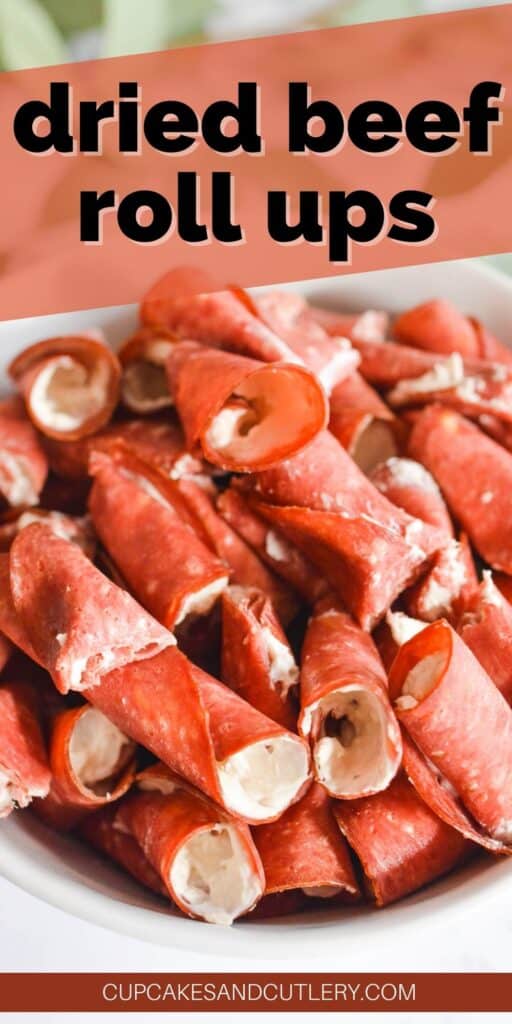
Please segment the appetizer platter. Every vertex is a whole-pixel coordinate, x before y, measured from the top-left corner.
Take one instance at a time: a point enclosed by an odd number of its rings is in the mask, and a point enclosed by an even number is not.
[[[0,871],[15,882],[74,913],[161,942],[201,949],[211,925],[236,925],[237,941],[268,948],[280,936],[341,927],[355,935],[377,920],[404,921],[476,898],[491,887],[508,883],[512,834],[512,353],[507,347],[512,287],[498,275],[464,264],[387,272],[293,288],[207,291],[195,270],[174,269],[154,284],[136,309],[90,311],[1,325],[6,376],[0,414]]]

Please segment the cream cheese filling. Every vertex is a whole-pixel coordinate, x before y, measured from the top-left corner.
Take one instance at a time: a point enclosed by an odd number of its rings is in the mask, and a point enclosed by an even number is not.
[[[421,631],[427,627],[427,623],[409,616],[402,612],[394,612],[388,611],[386,615],[386,622],[391,632],[392,639],[399,647],[406,643]]]
[[[258,420],[253,409],[244,405],[226,405],[213,419],[207,432],[206,439],[210,447],[215,450],[222,450],[231,445],[235,439],[246,436]]]
[[[229,582],[229,578],[227,575],[214,580],[207,585],[187,595],[182,602],[175,624],[176,626],[180,624],[189,616],[199,616],[208,614],[218,599],[221,594],[226,588]]]
[[[170,394],[164,365],[160,365],[152,361],[141,359],[132,361],[124,368],[121,387],[123,400],[130,409],[137,412],[153,411],[173,405]]]
[[[0,818],[9,813],[13,807],[23,808],[29,805],[33,796],[44,795],[44,793],[40,793],[29,794],[12,776],[7,770],[0,767]]]
[[[268,660],[270,682],[279,693],[280,697],[285,700],[290,689],[298,684],[299,671],[292,653],[289,647],[280,641],[268,627],[262,627],[261,634]]]
[[[400,710],[410,710],[414,708],[432,692],[446,663],[446,653],[441,651],[428,655],[420,660],[408,673],[403,684],[401,694],[395,703]]]
[[[37,505],[39,498],[38,494],[34,487],[31,475],[23,457],[15,456],[4,449],[0,454],[0,476],[3,477],[2,484],[4,494],[9,504],[14,507],[21,505]]]
[[[390,743],[389,726],[384,707],[376,695],[358,684],[351,684],[331,693],[317,702],[311,709],[304,727],[308,733],[317,715],[321,722],[319,735],[314,744],[313,755],[318,778],[333,795],[345,798],[384,789],[394,777],[397,767],[397,757],[389,752]]]
[[[225,805],[234,813],[253,820],[266,820],[281,813],[294,799],[308,778],[309,772],[308,754],[303,744],[289,734],[255,742],[218,764],[218,776]]]
[[[343,886],[333,885],[326,884],[326,885],[303,887],[302,891],[304,895],[310,898],[315,898],[328,899],[336,896],[345,891]]]
[[[91,788],[108,780],[127,763],[135,748],[133,743],[104,715],[99,710],[90,707],[80,716],[71,735],[69,746],[69,758],[73,772],[83,786]]]
[[[465,376],[464,364],[460,353],[454,352],[450,356],[435,363],[432,368],[417,378],[400,381],[387,395],[387,400],[393,405],[400,405],[405,402],[409,402],[412,395],[428,394],[439,391],[448,390],[459,386],[463,383]]]
[[[100,362],[90,371],[77,360],[68,355],[53,356],[36,376],[30,394],[30,403],[33,414],[39,422],[64,433],[78,428],[85,422],[102,410],[105,401],[108,378],[107,368]]]
[[[175,858],[169,876],[169,882],[178,899],[195,915],[213,924],[230,925],[236,918],[249,911],[262,894],[261,882],[249,859],[235,827],[220,823],[194,834],[182,845]]]

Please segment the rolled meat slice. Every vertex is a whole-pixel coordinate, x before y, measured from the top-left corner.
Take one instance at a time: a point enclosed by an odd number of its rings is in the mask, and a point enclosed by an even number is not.
[[[435,551],[443,545],[443,534],[394,506],[374,488],[330,433],[325,430],[302,452],[274,468],[258,474],[251,501],[257,513],[280,530],[311,559],[338,593],[363,629],[372,629],[403,589],[414,581]]]
[[[473,329],[477,338],[477,348],[478,356],[483,359],[495,362],[512,363],[512,354],[509,346],[503,343],[476,318],[471,316],[467,318]]]
[[[433,370],[442,360],[440,356],[390,341],[379,341],[354,338],[353,343],[360,355],[361,361],[359,371],[364,378],[379,389],[391,388],[402,380],[407,379],[414,379]]]
[[[424,389],[428,394],[436,388],[443,389],[463,383],[468,379],[475,378],[477,383],[482,379],[484,386],[484,390],[494,382],[495,388],[509,380],[509,368],[480,358],[467,356],[445,356],[389,341],[383,342],[358,339],[354,339],[353,344],[360,354],[361,360],[359,370],[364,378],[380,389],[384,390],[401,386],[401,382],[414,382],[424,377]],[[421,401],[421,385],[420,390],[418,401]]]
[[[331,796],[344,800],[373,794],[386,788],[398,771],[402,755],[400,730],[387,695],[387,678],[377,650],[370,636],[362,631],[336,604],[324,598],[309,621],[303,646],[300,679],[301,714],[299,720],[299,731],[311,744],[315,776]]]
[[[414,742],[456,793],[464,807],[490,838],[510,847],[512,836],[512,710],[475,657],[449,625],[441,620],[421,631],[401,648],[392,666],[389,679],[390,691],[399,719]]]
[[[254,297],[252,301],[257,313],[267,326],[286,343],[299,358],[316,376],[329,395],[339,381],[341,381],[354,371],[359,362],[359,355],[352,347],[348,338],[340,336],[330,336],[315,319],[305,299],[296,293],[272,290]]]
[[[413,517],[418,518],[442,531],[451,539],[454,535],[453,525],[439,487],[431,473],[419,462],[404,457],[392,457],[376,467],[370,475],[371,483],[391,502],[401,508]]]
[[[132,876],[137,882],[161,896],[168,897],[168,892],[160,877],[149,862],[138,843],[129,833],[116,827],[116,819],[120,809],[118,804],[108,804],[88,815],[78,824],[77,829],[79,836],[107,858],[112,860]]]
[[[21,530],[34,523],[45,525],[57,536],[77,544],[90,559],[94,558],[96,547],[96,541],[90,520],[87,516],[73,516],[53,510],[38,507],[25,511],[9,522],[0,526],[0,546],[2,550],[8,550],[14,539]]]
[[[330,395],[330,412],[329,429],[350,455],[363,472],[368,473],[377,465],[383,461],[397,455],[397,426],[394,415],[388,407],[359,373],[354,372],[335,386]]]
[[[327,589],[327,585],[323,577],[309,560],[280,532],[269,528],[268,524],[254,512],[246,498],[240,491],[229,486],[217,499],[217,506],[223,517],[251,547],[269,567],[290,584],[307,603],[314,603]]]
[[[344,313],[329,309],[325,309],[314,305],[310,307],[315,320],[331,335],[379,342],[384,341],[388,333],[389,319],[388,314],[382,311],[368,310],[362,313]]]
[[[142,324],[155,327],[165,326],[181,339],[193,339],[206,345],[232,351],[266,362],[282,360],[300,362],[287,344],[260,320],[247,294],[235,289],[215,290],[216,285],[209,276],[200,271],[189,268],[176,268],[157,281],[143,298],[140,313]]]
[[[109,421],[118,399],[120,375],[120,367],[116,356],[105,344],[89,336],[69,336],[46,339],[27,348],[11,362],[8,372],[23,396],[28,414],[37,428],[44,434],[57,439],[75,440],[94,433]]]
[[[493,583],[508,601],[512,604],[512,577],[504,573],[493,573]]]
[[[432,563],[425,576],[406,592],[404,599],[405,608],[412,617],[431,622],[440,617],[456,618],[479,584],[467,536],[461,534],[459,541],[454,538],[452,521],[438,485],[427,469],[418,462],[405,458],[393,458],[379,466],[371,475],[372,482],[391,501],[409,513],[445,532],[447,539],[446,543],[434,556]]]
[[[419,376],[401,379],[386,396],[386,400],[394,408],[423,405],[437,401],[470,417],[488,416],[508,424],[512,423],[512,369],[501,364],[488,364],[475,371],[465,366],[461,355],[457,352],[435,363],[431,369]]]
[[[228,686],[264,714],[288,729],[296,730],[298,707],[297,695],[299,672],[293,654],[268,597],[260,591],[253,588],[230,586],[222,595],[222,658],[221,677]]]
[[[434,814],[463,837],[494,854],[503,855],[511,855],[511,846],[491,837],[486,830],[482,828],[471,814],[466,810],[457,793],[446,778],[436,767],[419,749],[410,737],[404,731],[403,738],[403,767],[409,780],[418,794]]]
[[[116,354],[122,366],[121,389],[121,397],[124,405],[131,411],[139,415],[151,414],[172,405],[172,398],[169,391],[165,369],[165,363],[176,340],[175,336],[163,327],[142,327],[122,343]]]
[[[13,809],[27,807],[34,798],[46,796],[50,787],[51,775],[46,751],[40,726],[37,693],[28,683],[7,681],[0,684],[0,818],[6,817]]]
[[[479,322],[462,314],[452,303],[442,299],[428,301],[405,312],[394,321],[393,334],[400,342],[430,351],[449,354],[455,352],[466,356],[512,363],[512,355],[509,349],[486,331]]]
[[[306,790],[309,780],[309,759],[307,746],[304,741],[261,714],[227,687],[190,662],[176,647],[170,647],[154,658],[132,663],[103,677],[101,683],[86,693],[87,699],[102,711],[124,733],[144,746],[169,767],[237,817],[252,823],[275,819]]]
[[[125,640],[133,631],[133,615],[137,605],[130,597],[127,616],[114,619],[111,611],[105,631],[104,590],[89,586],[83,631],[71,628],[62,666],[51,642],[56,623],[47,617],[39,623],[36,649],[31,648],[30,631],[24,620],[38,606],[31,593],[21,605],[18,618],[9,594],[0,588],[4,607],[0,609],[0,627],[13,641],[49,671],[56,683],[70,680],[66,660],[79,660],[82,685],[92,685],[83,695],[126,735],[145,747],[175,771],[234,814],[250,822],[273,820],[302,795],[309,783],[309,755],[304,741],[261,714],[221,683],[191,663],[176,647],[172,634],[167,633],[167,645],[154,657],[150,657],[150,642],[142,652]],[[73,612],[82,594],[82,580],[76,581],[70,572],[66,603]],[[54,561],[50,550],[50,565],[40,567],[41,584],[39,592],[48,602],[47,578],[51,580]],[[13,569],[20,591],[24,591],[26,546]],[[151,639],[151,625],[158,625],[140,609],[138,624]],[[124,666],[108,672],[106,662],[117,660]],[[110,608],[117,613],[115,596],[118,588],[112,586]],[[30,526],[15,543],[30,532],[43,528]],[[99,644],[103,661],[93,656]]]
[[[509,451],[512,451],[512,425],[499,419],[493,415],[483,414],[477,417],[477,422],[481,429],[498,443]]]
[[[452,303],[442,299],[430,300],[407,311],[395,319],[393,326],[393,337],[406,344],[430,351],[449,354],[456,351],[469,356],[479,356],[476,333],[470,322]]]
[[[117,800],[130,788],[135,775],[135,744],[124,735],[99,711],[86,703],[79,707],[62,710],[55,716],[50,728],[49,755],[52,780],[49,794],[34,805],[37,815],[58,830],[70,830],[87,814],[99,807]]]
[[[300,801],[287,810],[277,822],[258,826],[253,829],[253,837],[262,861],[266,881],[265,896],[296,891],[311,899],[331,900],[336,899],[343,903],[356,901],[359,896],[359,889],[352,864],[349,849],[340,832],[333,815],[332,802],[322,787],[315,782]]]
[[[174,348],[167,363],[170,386],[190,449],[200,443],[205,457],[214,464],[228,470],[252,472],[277,463],[305,446],[325,426],[328,412],[325,394],[314,376],[303,367],[288,363],[266,364],[230,353],[202,347],[192,342],[184,342]]]
[[[432,622],[439,618],[446,618],[451,622],[456,622],[466,607],[472,600],[478,591],[478,579],[470,547],[466,535],[461,533],[459,540],[450,539],[446,545],[435,554],[432,565],[424,578],[419,581],[403,595],[403,604],[410,616],[428,622]]]
[[[29,637],[20,620],[13,603],[10,582],[10,561],[8,552],[0,552],[0,628],[2,639],[6,637],[10,643],[21,650],[33,661],[41,665],[41,663],[32,645]]]
[[[8,618],[9,602],[18,616],[21,633],[28,638],[30,650],[22,643],[18,644],[51,674],[57,689],[63,693],[73,690],[82,691],[97,684],[106,673],[141,658],[148,658],[175,642],[173,635],[161,626],[127,593],[108,580],[86,557],[77,545],[56,536],[46,525],[34,524],[25,528],[14,541],[9,554],[11,598],[3,587],[2,598],[6,605],[6,614],[0,617]],[[3,622],[0,627],[16,643]]]
[[[445,874],[463,861],[471,852],[471,844],[433,813],[401,772],[384,792],[357,800],[334,803],[334,813],[340,829],[360,861],[369,893],[379,907],[383,907],[414,892]]]
[[[373,638],[387,674],[388,673],[400,647],[429,624],[414,618],[400,611],[394,612],[390,610],[379,624],[373,634]]]
[[[0,401],[0,495],[9,505],[15,507],[36,505],[45,483],[48,471],[48,462],[35,430],[25,413],[23,404],[19,398],[13,397]]]
[[[192,522],[198,534],[210,548],[231,570],[231,582],[242,587],[255,587],[267,595],[270,599],[281,622],[286,626],[297,614],[300,604],[295,592],[288,584],[265,565],[258,555],[216,510],[213,497],[192,479],[181,479],[178,484],[179,491],[184,498],[193,517]]]
[[[44,444],[51,468],[57,475],[69,480],[81,480],[89,476],[89,460],[93,451],[101,451],[112,455],[126,453],[134,456],[171,479],[178,479],[182,476],[202,474],[204,470],[204,463],[187,452],[182,431],[178,424],[169,419],[154,416],[150,419],[136,418],[112,423],[92,436],[74,441],[65,441],[46,438]]]
[[[228,925],[251,910],[262,896],[265,882],[261,861],[247,826],[228,815],[220,808],[167,771],[163,766],[156,765],[142,773],[138,779],[137,789],[128,796],[120,807],[115,819],[116,827],[125,830],[135,838],[148,861],[162,880],[171,899],[188,916],[216,924]]]
[[[495,584],[491,573],[484,570],[483,579],[470,601],[466,602],[462,616],[457,627],[457,631],[464,642],[470,649],[508,702],[512,705],[512,606]]]
[[[512,455],[455,412],[435,406],[424,409],[416,421],[409,439],[409,453],[424,464],[434,475],[453,515],[459,522],[482,557],[494,568],[512,573]]]
[[[89,501],[89,509],[98,535],[135,596],[169,630],[181,623],[190,615],[207,615],[228,583],[230,571],[202,542],[191,527],[182,520],[174,508],[144,475],[135,473],[105,457],[93,461],[94,482]]]

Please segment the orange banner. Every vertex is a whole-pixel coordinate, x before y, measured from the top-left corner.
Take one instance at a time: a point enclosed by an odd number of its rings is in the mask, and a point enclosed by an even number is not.
[[[187,974],[33,974],[0,974],[0,1012],[156,1011],[248,1012],[266,1010],[294,1012],[365,1012],[372,1011],[419,1012],[423,1011],[506,1012],[512,1009],[511,975],[494,973],[364,974],[244,974],[240,973],[220,974],[195,973]]]
[[[2,178],[0,229],[0,319],[135,301],[153,280],[175,264],[193,263],[227,281],[255,285],[511,250],[512,243],[509,191],[512,144],[510,111],[512,5],[200,47],[0,75]]]

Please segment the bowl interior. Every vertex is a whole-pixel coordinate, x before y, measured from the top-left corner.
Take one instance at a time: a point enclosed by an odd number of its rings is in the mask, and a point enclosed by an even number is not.
[[[511,884],[508,860],[492,860],[482,854],[464,868],[383,912],[370,908],[316,909],[298,916],[240,923],[231,930],[191,921],[172,911],[171,906],[135,884],[131,879],[73,839],[50,831],[30,814],[13,814],[0,828],[0,873],[17,885],[57,907],[98,924],[163,945],[199,952],[211,952],[214,933],[216,953],[242,957],[289,958],[310,948],[318,953],[320,940],[344,936],[351,941],[373,937],[392,926],[407,926],[427,915],[465,913],[475,908],[475,901],[488,898],[491,890]],[[434,297],[445,297],[481,319],[506,342],[512,317],[512,282],[499,273],[471,261],[383,271],[282,287],[300,290],[317,302],[333,308],[360,310],[379,307],[395,312]],[[11,358],[26,345],[43,337],[100,326],[114,347],[136,323],[136,307],[115,307],[0,323],[0,390],[10,390],[4,370]]]

